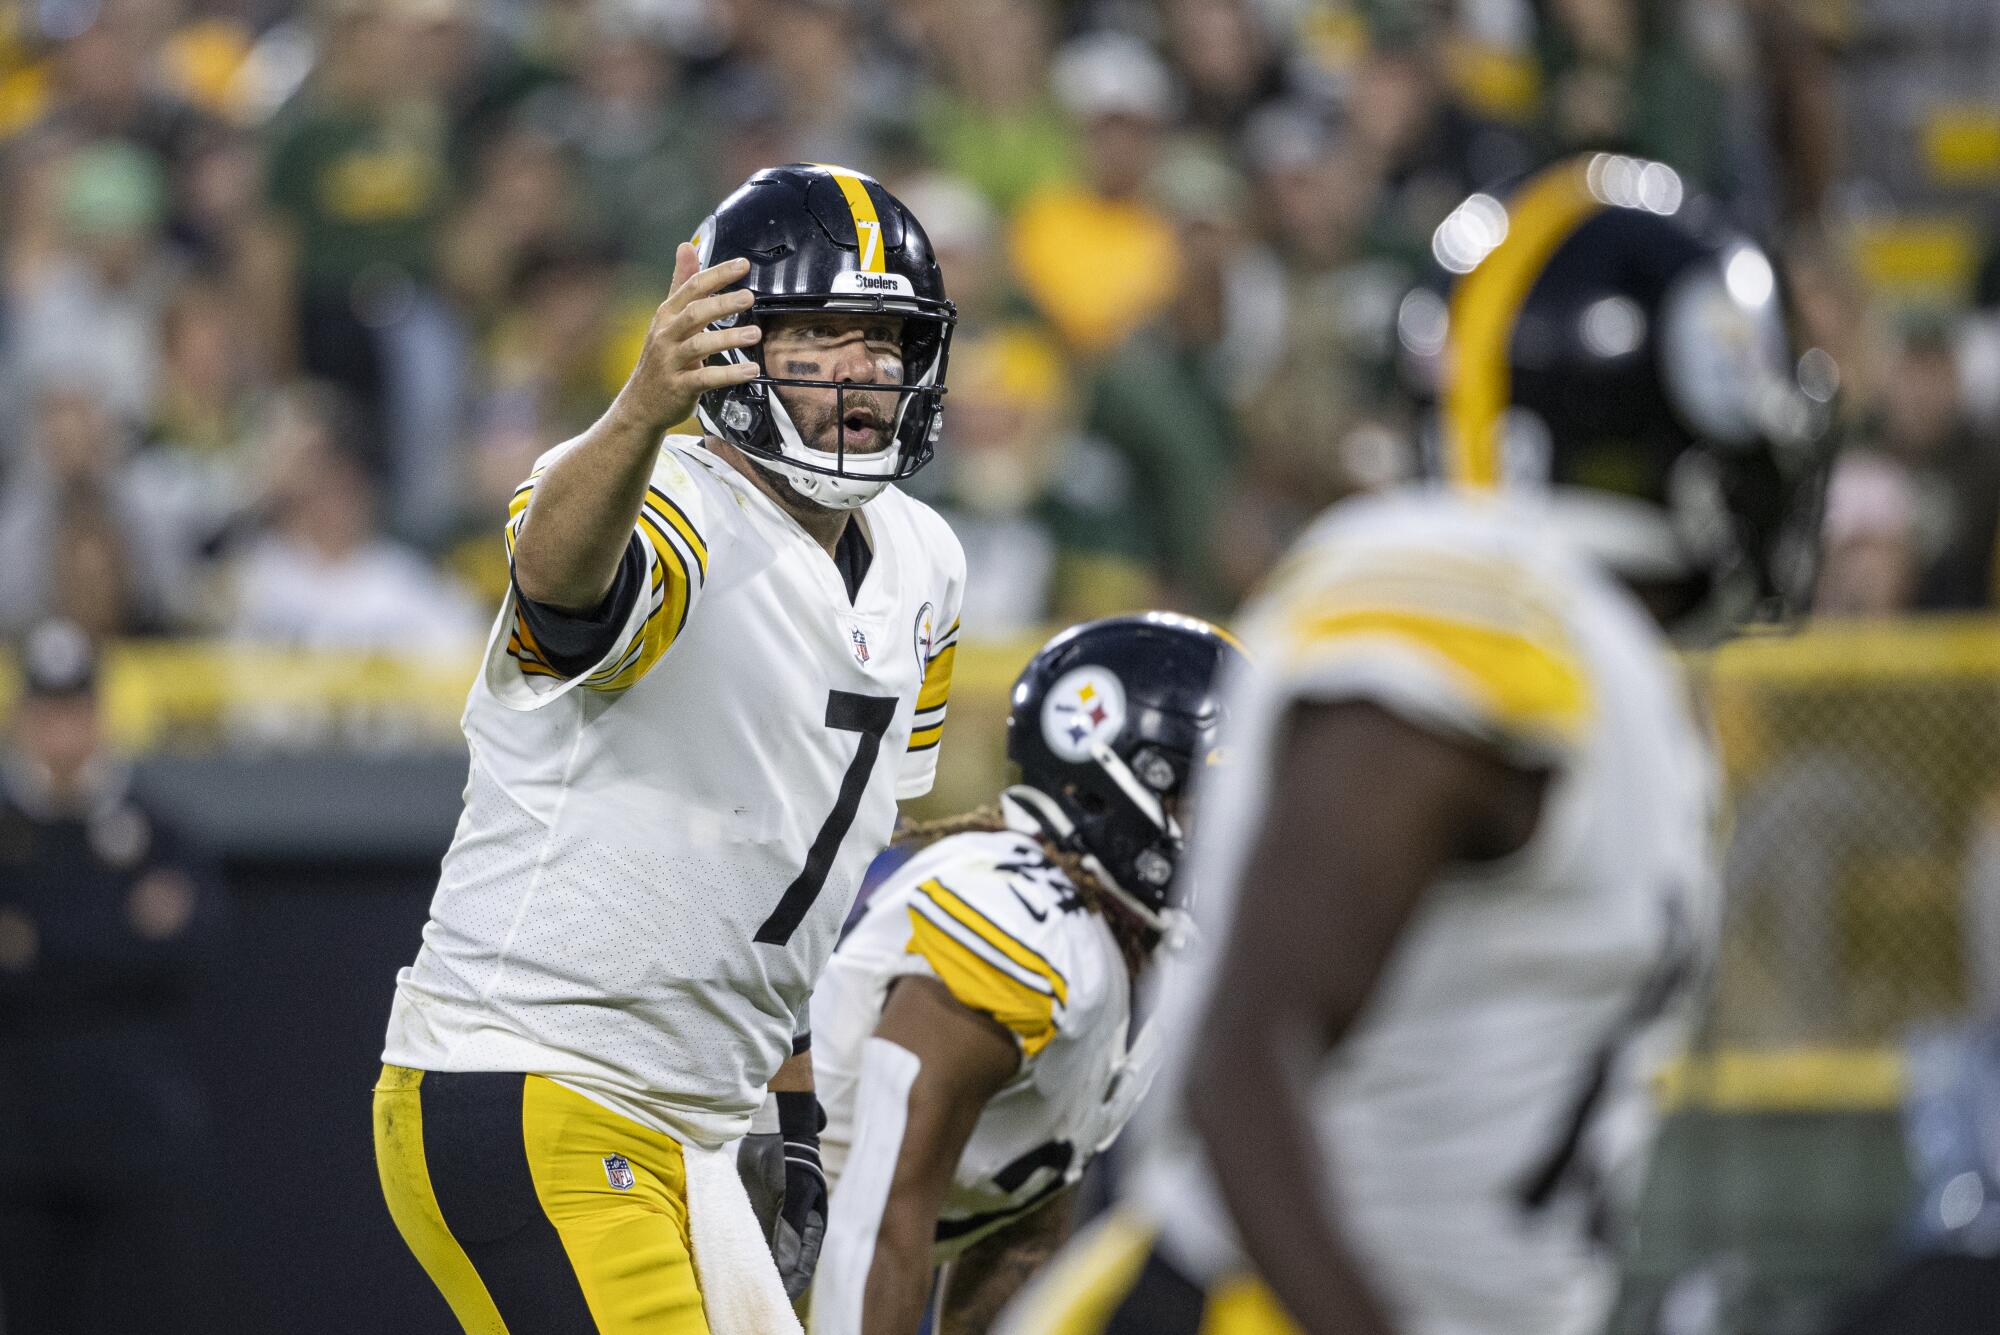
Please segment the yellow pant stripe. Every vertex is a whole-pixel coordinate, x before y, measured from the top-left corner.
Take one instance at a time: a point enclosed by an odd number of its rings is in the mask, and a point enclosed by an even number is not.
[[[1147,1262],[1155,1243],[1155,1228],[1133,1212],[1120,1208],[1080,1235],[1027,1290],[1006,1328],[1013,1335],[1099,1335],[1122,1317],[1121,1330],[1131,1323],[1125,1304],[1147,1292]],[[1200,1300],[1200,1325],[1194,1328],[1191,1311],[1167,1318],[1175,1330],[1196,1330],[1197,1335],[1300,1335],[1299,1329],[1263,1283],[1252,1276],[1232,1276],[1217,1281]]]
[[[636,1124],[545,1078],[529,1075],[523,1085],[522,1121],[523,1145],[538,1200],[559,1235],[601,1335],[707,1335],[708,1329],[693,1263],[682,1147],[669,1137]],[[610,1181],[604,1158],[615,1153],[625,1159],[634,1180],[622,1191]]]
[[[1154,1240],[1153,1228],[1124,1211],[1114,1211],[1080,1236],[1047,1268],[1023,1297],[1021,1309],[1010,1321],[1009,1330],[1041,1335],[1100,1335],[1137,1280]]]
[[[1249,1277],[1237,1277],[1220,1282],[1210,1291],[1199,1335],[1299,1335],[1299,1329],[1261,1280]]]
[[[403,1239],[435,1283],[468,1335],[509,1335],[507,1327],[477,1270],[445,1223],[431,1184],[425,1157],[419,1085],[424,1072],[386,1066],[374,1093],[373,1116],[378,1170],[389,1211]]]

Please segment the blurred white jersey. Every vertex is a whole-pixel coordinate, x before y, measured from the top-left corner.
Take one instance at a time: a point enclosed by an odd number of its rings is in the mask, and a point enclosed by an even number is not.
[[[647,560],[646,585],[618,641],[596,666],[568,679],[547,665],[511,594],[497,620],[462,720],[472,759],[463,815],[447,855],[417,962],[401,972],[383,1060],[426,1070],[539,1072],[646,1126],[712,1146],[744,1133],[790,1043],[868,863],[890,837],[898,801],[931,786],[953,659],[964,561],[950,530],[925,506],[890,488],[856,512],[874,555],[854,600],[829,554],[748,479],[688,436],[664,440],[635,536]],[[509,548],[533,493],[533,477],[513,502]]]
[[[1016,830],[951,836],[921,851],[880,886],[830,962],[812,1001],[814,1082],[829,1120],[821,1138],[822,1159],[834,1184],[829,1239],[844,1227],[843,1211],[854,1208],[839,1189],[856,1128],[862,1049],[876,1030],[891,982],[914,973],[940,979],[962,1004],[995,1018],[1015,1035],[1023,1054],[1020,1069],[987,1104],[967,1142],[940,1214],[935,1256],[941,1262],[1078,1180],[1087,1162],[1117,1137],[1155,1072],[1154,1042],[1129,1042],[1131,984],[1127,968],[1105,920],[1082,904],[1064,873],[1047,859],[1028,818],[1010,803],[1004,805]]]
[[[1634,600],[1511,504],[1418,491],[1337,507],[1308,533],[1246,615],[1243,636],[1259,670],[1233,686],[1231,760],[1204,793],[1193,864],[1212,938],[1227,932],[1241,866],[1258,831],[1283,716],[1295,701],[1367,700],[1435,733],[1478,740],[1554,773],[1537,830],[1526,847],[1498,863],[1453,871],[1428,890],[1353,1032],[1324,1059],[1312,1097],[1339,1226],[1404,1335],[1580,1335],[1600,1329],[1615,1293],[1616,1261],[1604,1239],[1636,1192],[1656,1122],[1648,1076],[1680,1042],[1690,998],[1718,924],[1711,755],[1662,637]],[[1138,1208],[1160,1226],[1162,1251],[1202,1282],[1235,1266],[1238,1254],[1204,1162],[1166,1099],[1130,1186]],[[1180,1040],[1193,1033],[1218,947],[1214,939],[1186,959],[1187,980],[1167,993],[1160,1023]],[[1173,1054],[1162,1087],[1174,1089],[1183,1054]],[[1339,868],[1328,868],[1326,893],[1340,894]]]

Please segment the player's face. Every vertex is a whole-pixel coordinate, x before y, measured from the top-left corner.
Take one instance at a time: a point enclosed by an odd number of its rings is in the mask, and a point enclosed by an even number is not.
[[[32,761],[46,769],[59,785],[66,785],[100,749],[99,717],[95,701],[88,696],[33,698],[24,702],[17,716],[16,735],[22,750]]]
[[[902,318],[890,314],[815,312],[773,317],[767,324],[762,350],[767,374],[778,379],[828,381],[854,385],[903,383]],[[775,391],[808,447],[828,453],[871,454],[889,447],[899,394],[840,391],[830,388],[777,387]]]

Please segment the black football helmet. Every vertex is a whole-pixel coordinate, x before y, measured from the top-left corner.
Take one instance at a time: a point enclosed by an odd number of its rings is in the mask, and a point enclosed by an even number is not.
[[[1664,164],[1601,152],[1567,159],[1526,179],[1503,199],[1476,193],[1449,215],[1432,238],[1440,279],[1407,295],[1399,312],[1398,334],[1406,362],[1434,409],[1424,440],[1427,471],[1461,487],[1546,490],[1549,518],[1615,573],[1646,592],[1655,611],[1678,630],[1720,630],[1747,620],[1778,619],[1800,606],[1810,592],[1836,370],[1824,351],[1792,349],[1779,274],[1761,248],[1725,227],[1706,203],[1685,198],[1680,177]]]
[[[880,312],[901,316],[904,376],[901,386],[780,378],[769,374],[700,395],[696,416],[705,430],[729,442],[784,477],[801,496],[829,508],[851,509],[923,467],[932,458],[941,429],[946,364],[956,316],[928,239],[914,216],[873,178],[837,166],[794,164],[759,171],[720,204],[696,232],[695,243],[703,267],[738,257],[749,259],[750,271],[738,285],[756,293],[749,320],[809,311]],[[840,443],[832,453],[810,447],[772,390],[778,386],[898,393],[889,448],[850,457]],[[722,361],[762,360],[762,345],[717,354]],[[846,417],[846,404],[837,400],[835,419]]]
[[[1245,662],[1233,639],[1206,622],[1170,613],[1151,612],[1089,622],[1061,632],[1032,658],[1013,686],[1007,725],[1007,755],[1020,769],[1022,781],[1007,794],[1035,817],[1051,841],[1083,854],[1087,867],[1148,926],[1170,937],[1177,934],[1183,894],[1177,875],[1184,835],[1164,803],[1184,792],[1195,772],[1214,761],[1223,714],[1219,678]]]

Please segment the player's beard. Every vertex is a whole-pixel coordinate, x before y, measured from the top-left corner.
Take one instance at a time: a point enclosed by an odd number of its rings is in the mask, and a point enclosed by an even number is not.
[[[850,457],[876,455],[892,444],[892,431],[898,394],[888,390],[867,390],[859,387],[842,391],[820,389],[778,390],[779,398],[803,442],[810,448],[831,455],[843,452]]]

